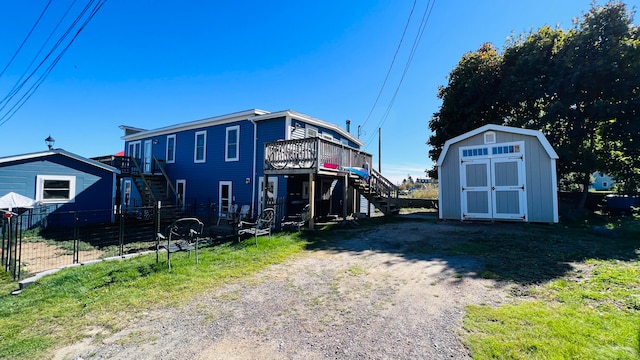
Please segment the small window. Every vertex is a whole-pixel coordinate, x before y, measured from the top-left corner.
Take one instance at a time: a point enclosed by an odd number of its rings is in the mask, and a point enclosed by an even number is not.
[[[321,137],[324,139],[331,141],[335,140],[334,139],[332,135],[327,133],[323,133],[325,132],[321,133]]]
[[[314,127],[310,126],[307,125],[305,129],[307,138],[312,137],[318,137],[318,129]]]
[[[166,151],[166,162],[169,163],[173,163],[175,162],[176,140],[176,135],[169,135],[167,136]]]
[[[207,131],[200,131],[195,133],[195,137],[194,158],[194,163],[202,163],[206,162],[206,139]]]
[[[485,144],[489,144],[496,143],[496,136],[495,132],[491,131],[484,133],[484,142]]]
[[[239,161],[239,146],[240,126],[233,126],[226,128],[226,138],[225,157],[225,161]]]
[[[76,190],[76,178],[73,176],[49,175],[38,175],[36,181],[36,200],[43,203],[65,203],[74,202]]]

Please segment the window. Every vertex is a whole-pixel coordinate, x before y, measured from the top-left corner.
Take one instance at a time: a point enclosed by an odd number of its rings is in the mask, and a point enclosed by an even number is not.
[[[484,133],[484,143],[487,144],[496,143],[496,136],[495,132],[491,131]]]
[[[314,127],[307,125],[306,128],[306,137],[308,138],[313,137],[317,137],[318,135],[318,129]]]
[[[239,126],[234,126],[226,128],[226,138],[225,157],[225,161],[239,161],[239,135],[240,130]]]
[[[196,163],[202,163],[206,162],[206,139],[207,131],[200,131],[195,133],[194,161]]]
[[[49,175],[38,175],[36,179],[36,200],[43,203],[65,203],[74,202],[76,191],[76,178],[73,176]]]
[[[168,135],[167,137],[166,150],[166,162],[169,163],[175,163],[176,140],[176,135]]]
[[[128,154],[128,156],[137,159],[141,159],[141,141],[137,141],[129,143]]]
[[[124,196],[123,203],[127,208],[130,206],[131,198],[132,183],[131,180],[124,180]]]

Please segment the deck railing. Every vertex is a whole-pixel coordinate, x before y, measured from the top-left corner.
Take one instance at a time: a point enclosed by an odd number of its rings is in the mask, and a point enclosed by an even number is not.
[[[373,157],[369,154],[357,149],[320,138],[307,138],[303,139],[270,142],[265,144],[265,170],[272,171],[283,170],[287,171],[296,170],[318,171],[323,169],[330,170],[334,170],[346,167],[358,167],[369,168]]]

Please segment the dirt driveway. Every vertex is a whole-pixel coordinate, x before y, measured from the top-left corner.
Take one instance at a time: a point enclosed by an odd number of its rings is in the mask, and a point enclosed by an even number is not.
[[[465,235],[455,223],[438,223],[416,220],[340,232],[333,246],[306,251],[301,255],[267,269],[245,280],[231,283],[194,299],[183,307],[154,311],[117,333],[105,335],[97,328],[95,337],[59,350],[55,359],[323,359],[328,358],[351,359],[462,359],[470,357],[459,339],[464,306],[470,304],[499,304],[505,301],[507,291],[493,281],[476,277],[484,264],[470,258],[441,256],[446,247]]]

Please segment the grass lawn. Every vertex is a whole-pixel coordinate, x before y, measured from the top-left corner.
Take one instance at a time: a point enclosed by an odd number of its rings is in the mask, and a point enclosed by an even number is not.
[[[402,251],[419,252],[444,251],[447,255],[476,257],[482,260],[486,267],[478,276],[496,279],[504,286],[513,286],[513,301],[501,307],[469,306],[465,315],[462,340],[476,359],[637,359],[640,355],[640,220],[636,218],[616,219],[591,219],[584,223],[568,225],[503,224],[499,227],[461,225],[450,234],[456,241],[438,249],[426,244],[417,244]],[[168,272],[165,258],[157,265],[154,254],[121,261],[112,261],[71,268],[43,278],[16,297],[8,294],[17,287],[3,272],[0,276],[0,359],[46,358],[54,348],[83,339],[98,327],[114,333],[147,310],[186,302],[192,297],[231,280],[240,279],[309,248],[339,248],[335,242],[336,237],[349,236],[380,226],[408,220],[396,218],[369,219],[353,230],[328,227],[322,231],[276,234],[270,242],[263,238],[257,249],[252,238],[240,243],[223,244],[202,249],[198,266],[185,252],[172,255],[172,272]],[[615,231],[615,237],[593,232],[594,225]]]
[[[257,249],[252,238],[241,243],[225,244],[202,249],[199,253],[199,264],[195,266],[193,253],[189,259],[186,253],[177,253],[172,256],[172,272],[168,272],[165,257],[161,257],[161,262],[156,264],[154,254],[121,261],[111,261],[66,269],[42,279],[16,296],[8,295],[17,287],[4,272],[0,281],[0,359],[24,359],[45,358],[49,351],[61,345],[71,343],[86,336],[92,328],[99,327],[116,330],[148,309],[178,304],[213,287],[218,286],[231,279],[247,276],[271,264],[280,262],[305,248],[306,242],[295,233],[289,234],[284,233],[273,236],[271,240],[262,239]]]
[[[496,308],[488,306],[468,306],[464,321],[465,334],[463,341],[475,359],[640,359],[640,219],[627,219],[598,225],[616,231],[616,236],[604,237],[592,233],[593,225],[577,226],[558,230],[534,232],[529,236],[521,235],[521,242],[505,237],[485,238],[480,241],[470,240],[467,248],[472,255],[488,258],[486,274],[520,286],[513,303]],[[489,249],[509,249],[499,255]],[[460,253],[465,253],[463,243],[455,249]],[[576,268],[567,268],[569,262]]]

